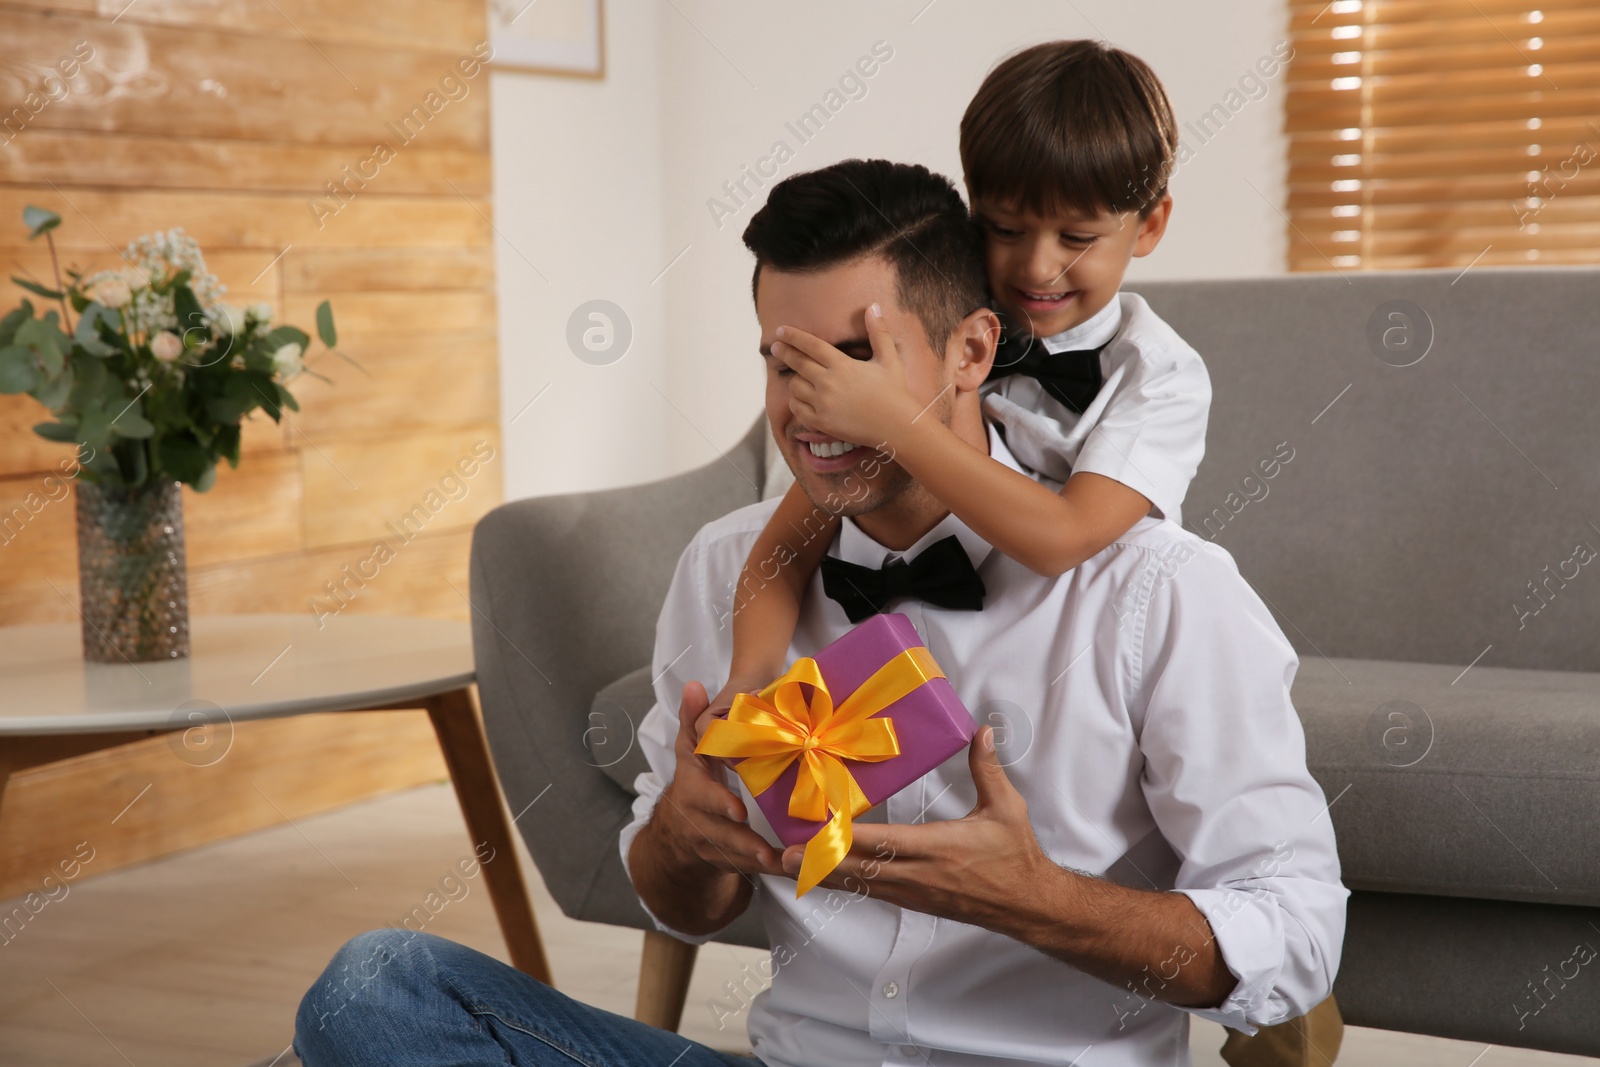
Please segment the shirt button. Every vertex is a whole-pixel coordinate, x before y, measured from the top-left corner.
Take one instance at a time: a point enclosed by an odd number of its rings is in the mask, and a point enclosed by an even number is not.
[[[915,1046],[909,1045],[900,1045],[900,1051],[904,1056],[911,1057],[917,1055],[917,1050]]]
[[[899,988],[896,982],[890,981],[883,986],[882,991],[884,996],[891,999],[898,996]]]

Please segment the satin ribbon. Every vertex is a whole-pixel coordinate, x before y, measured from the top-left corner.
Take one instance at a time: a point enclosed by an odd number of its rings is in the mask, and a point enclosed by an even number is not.
[[[784,675],[757,694],[736,694],[726,719],[713,719],[694,751],[700,754],[741,759],[734,767],[753,796],[766,792],[796,759],[802,760],[787,810],[793,818],[826,823],[806,844],[796,895],[802,896],[835,869],[849,851],[853,840],[853,819],[872,807],[844,761],[880,762],[901,754],[891,719],[871,717],[932,679],[946,676],[925,647],[917,646],[900,652],[876,671],[837,707],[814,659],[801,657]],[[809,701],[802,686],[811,687]]]

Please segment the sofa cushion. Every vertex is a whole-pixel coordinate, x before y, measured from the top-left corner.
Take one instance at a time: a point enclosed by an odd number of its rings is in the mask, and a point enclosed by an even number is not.
[[[1600,674],[1389,662],[1304,657],[1292,694],[1306,731],[1308,764],[1330,801],[1345,884],[1355,889],[1592,906],[1600,905]]]
[[[630,795],[636,795],[634,781],[637,775],[648,770],[648,762],[636,742],[637,729],[655,702],[650,666],[646,664],[616,680],[599,691],[593,699],[583,742],[592,765],[598,767]]]

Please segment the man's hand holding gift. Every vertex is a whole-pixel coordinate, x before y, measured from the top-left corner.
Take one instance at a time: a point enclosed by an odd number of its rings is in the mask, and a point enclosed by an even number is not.
[[[1039,894],[1055,886],[1061,872],[1040,847],[1029,820],[1026,801],[1009,780],[995,752],[993,728],[981,727],[969,746],[969,764],[978,799],[972,811],[962,819],[909,825],[857,823],[851,851],[820,885],[860,893],[914,911],[1000,931],[1038,903]],[[782,854],[784,872],[794,878],[800,870],[804,846],[792,846]]]

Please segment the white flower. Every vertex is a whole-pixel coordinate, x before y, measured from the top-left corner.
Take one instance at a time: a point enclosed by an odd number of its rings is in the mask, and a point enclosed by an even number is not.
[[[287,380],[298,374],[303,368],[302,356],[303,352],[302,346],[296,342],[289,342],[276,350],[272,357],[275,372],[282,378]]]
[[[231,304],[219,304],[212,311],[212,319],[225,333],[236,336],[243,333],[246,328],[246,314],[244,310]]]
[[[272,305],[263,302],[251,305],[246,311],[249,318],[262,325],[270,323],[272,319]]]
[[[150,349],[155,358],[163,362],[170,363],[177,359],[183,352],[184,346],[181,338],[176,334],[170,331],[162,331],[150,340]]]
[[[132,294],[131,287],[124,278],[113,274],[98,282],[92,289],[91,296],[94,301],[108,308],[121,308],[130,301]]]
[[[121,276],[129,287],[135,290],[149,288],[152,284],[152,278],[148,271],[138,266],[129,266],[121,272]]]

